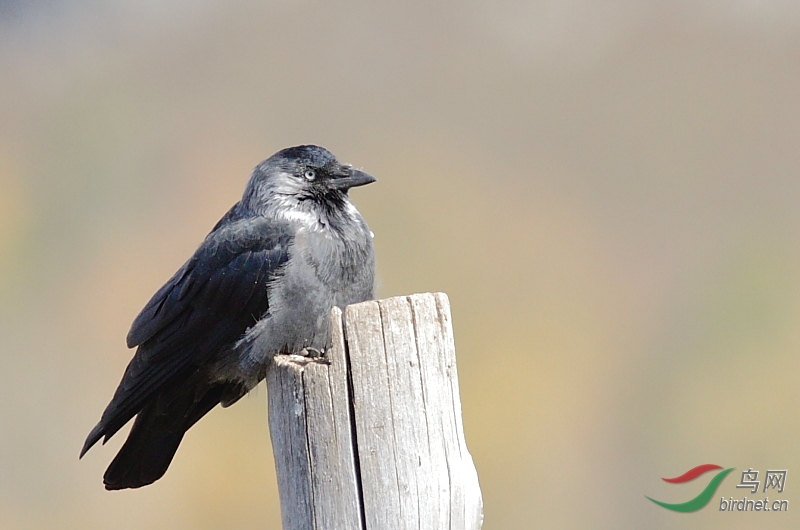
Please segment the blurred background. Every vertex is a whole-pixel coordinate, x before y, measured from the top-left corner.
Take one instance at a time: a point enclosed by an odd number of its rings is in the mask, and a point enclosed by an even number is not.
[[[215,410],[189,432],[165,478],[141,491],[105,492],[101,477],[128,429],[78,462],[78,451],[113,392],[132,353],[124,345],[129,324],[152,294],[187,258],[223,213],[239,198],[252,167],[281,147],[316,142],[380,180],[351,194],[376,236],[381,297],[442,290],[451,298],[467,441],[478,468],[485,504],[485,529],[568,528],[796,528],[800,522],[800,384],[800,3],[762,0],[421,2],[220,1],[0,0],[0,529],[231,529],[280,528],[279,508],[262,386],[229,410]],[[684,502],[699,493],[712,475],[682,486],[661,482],[704,462],[735,468],[707,508],[694,514],[675,514],[646,501]],[[751,493],[735,487],[746,468],[789,470],[784,493]],[[719,513],[720,497],[789,499],[789,513]]]

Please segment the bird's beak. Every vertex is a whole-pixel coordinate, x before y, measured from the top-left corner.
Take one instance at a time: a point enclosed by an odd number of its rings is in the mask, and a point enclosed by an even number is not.
[[[357,170],[353,170],[349,175],[331,179],[330,183],[333,188],[346,190],[350,188],[366,185],[376,181],[377,179],[370,174]]]

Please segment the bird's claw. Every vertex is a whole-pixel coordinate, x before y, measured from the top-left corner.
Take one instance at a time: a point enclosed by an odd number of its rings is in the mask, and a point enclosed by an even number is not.
[[[325,356],[325,350],[320,350],[311,347],[307,347],[302,350],[301,355],[308,358],[321,363],[330,364],[330,360]]]

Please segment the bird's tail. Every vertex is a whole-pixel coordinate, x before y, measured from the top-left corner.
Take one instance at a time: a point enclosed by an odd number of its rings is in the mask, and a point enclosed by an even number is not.
[[[141,487],[152,483],[163,476],[171,462],[186,431],[220,402],[227,385],[222,384],[210,387],[200,394],[196,387],[182,385],[162,391],[149,402],[138,414],[126,441],[104,474],[105,489],[112,490]]]

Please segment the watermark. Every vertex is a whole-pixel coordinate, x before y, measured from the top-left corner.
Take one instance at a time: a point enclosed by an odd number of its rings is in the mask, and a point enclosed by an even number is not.
[[[784,492],[787,470],[767,470],[765,479],[763,492],[770,488],[774,488],[780,493]],[[751,467],[746,471],[742,472],[742,478],[740,484],[735,487],[740,488],[751,488],[751,493],[757,493],[760,483],[758,479],[759,471],[754,471]]]
[[[646,498],[662,507],[672,511],[684,513],[695,512],[709,504],[723,480],[734,468],[724,469],[720,466],[715,464],[704,464],[693,468],[681,475],[673,478],[661,478],[666,482],[674,484],[682,484],[693,480],[709,471],[720,470],[713,477],[699,495],[683,503],[666,503],[647,496]],[[789,501],[785,499],[775,499],[771,500],[766,496],[762,499],[745,497],[740,499],[722,496],[719,505],[719,511],[731,512],[735,511],[766,512],[784,512],[789,510]],[[769,489],[777,493],[783,493],[786,484],[787,470],[783,469],[768,469],[764,475],[762,494],[766,494]],[[760,471],[749,468],[742,472],[741,479],[736,488],[748,489],[751,494],[758,494],[763,482],[759,478]]]
[[[728,500],[723,497],[720,501],[719,511],[782,511],[788,511],[789,504],[789,500],[777,500],[771,501],[767,498],[757,500],[745,498],[737,500],[732,497]]]
[[[694,498],[684,503],[666,503],[649,497],[645,497],[668,510],[685,513],[697,511],[708,504],[722,481],[734,468],[728,468],[716,474],[700,494]],[[671,478],[662,478],[662,480],[671,483],[684,483],[690,481],[711,470],[722,469],[722,467],[715,464],[704,464],[691,469],[679,477]]]
[[[770,501],[768,497],[761,499],[749,499],[745,497],[741,499],[735,499],[731,496],[728,500],[724,496],[720,500],[719,511],[762,511],[766,512],[773,511],[789,511],[789,501],[784,499]],[[767,470],[765,476],[761,493],[766,493],[768,489],[773,489],[778,493],[783,493],[786,484],[787,470]],[[735,487],[749,489],[751,494],[757,494],[761,483],[759,479],[759,471],[750,468],[742,473],[740,483]]]

